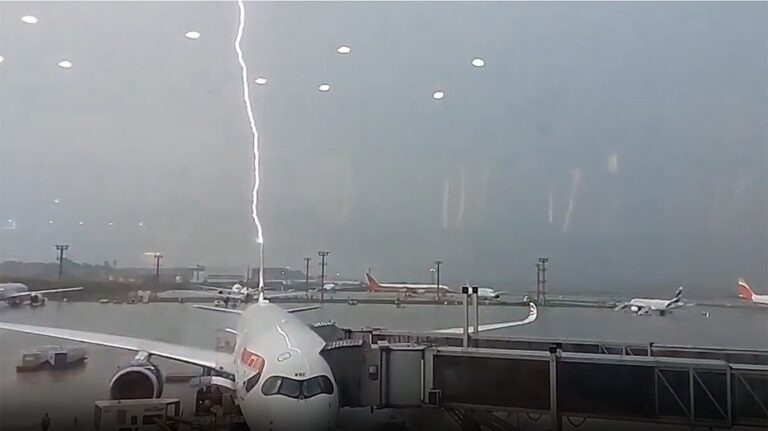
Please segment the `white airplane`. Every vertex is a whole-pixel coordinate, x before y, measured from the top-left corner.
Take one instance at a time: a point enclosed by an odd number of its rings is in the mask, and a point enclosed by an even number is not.
[[[482,300],[500,300],[501,293],[492,288],[486,287],[478,287],[478,297]]]
[[[739,297],[747,300],[753,303],[757,304],[761,304],[768,305],[768,295],[759,295],[755,294],[747,283],[744,279],[739,279],[738,283],[739,287]]]
[[[44,306],[47,300],[44,295],[78,291],[83,290],[83,287],[62,288],[33,291],[29,291],[28,287],[21,283],[0,283],[0,300],[5,302],[12,306],[17,306],[22,304],[28,300],[31,306]]]
[[[332,291],[336,291],[340,287],[333,283],[326,283],[322,286],[322,290],[327,292]],[[321,291],[321,287],[318,287],[314,289],[311,289],[312,292],[317,292]]]
[[[235,283],[231,288],[215,287],[216,286],[197,285],[204,289],[215,291],[221,296],[225,298],[225,303],[227,303],[231,300],[248,303],[249,302],[258,295],[258,289],[250,288],[248,286],[244,286],[239,283]],[[301,292],[269,292],[269,298],[287,297],[301,295]]]
[[[434,284],[419,284],[397,283],[380,283],[374,279],[370,273],[365,273],[368,283],[368,289],[370,292],[381,293],[386,292],[399,293],[403,293],[407,295],[422,295],[428,293],[435,293],[439,287],[440,293],[450,293],[453,291],[450,287],[443,285],[437,286]]]
[[[661,316],[665,315],[667,311],[684,306],[682,300],[683,287],[679,286],[677,291],[673,298],[668,300],[660,299],[636,298],[632,299],[629,301],[618,305],[615,310],[629,309],[638,315],[647,315],[657,311]]]
[[[253,430],[293,431],[326,430],[334,429],[339,409],[338,388],[331,369],[320,353],[326,343],[311,328],[292,314],[298,312],[318,308],[314,306],[285,310],[267,301],[262,292],[256,302],[242,311],[196,305],[199,309],[239,315],[238,330],[227,330],[237,336],[233,354],[150,340],[99,333],[0,322],[0,329],[53,337],[138,352],[132,363],[115,374],[110,383],[110,393],[113,398],[159,398],[162,394],[163,377],[161,371],[151,361],[152,355],[202,367],[212,373],[204,383],[234,390],[236,401],[249,428]],[[535,306],[531,305],[529,316],[524,321],[500,323],[480,326],[481,331],[531,323],[536,319]],[[462,328],[452,328],[444,331],[454,332]]]
[[[326,282],[323,286],[323,290],[328,291],[342,291],[359,289],[363,285],[362,282],[356,281],[334,281],[330,282]],[[317,292],[321,291],[319,287],[316,288],[311,290]]]

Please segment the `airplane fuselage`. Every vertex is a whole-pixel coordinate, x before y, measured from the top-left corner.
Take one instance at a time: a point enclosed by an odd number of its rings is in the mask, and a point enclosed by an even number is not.
[[[768,295],[762,295],[752,294],[751,298],[744,298],[756,304],[768,305]]]
[[[491,288],[484,287],[480,287],[479,289],[478,287],[478,295],[480,299],[487,300],[491,300],[500,299],[500,294],[493,289]]]
[[[339,408],[338,391],[331,369],[320,353],[326,343],[302,321],[275,305],[265,302],[258,302],[243,310],[238,327],[238,337],[234,353],[235,369],[236,397],[248,426],[255,430],[323,430],[334,429]]]
[[[28,292],[28,287],[21,283],[0,283],[0,301],[5,300],[10,296],[20,293]]]
[[[440,293],[451,293],[452,291],[450,287],[443,285],[437,286],[433,284],[432,285],[424,284],[398,284],[389,283],[385,284],[379,284],[377,288],[372,291],[397,292],[421,295],[419,294],[436,293],[439,287]]]
[[[629,301],[629,305],[643,308],[647,308],[651,310],[667,310],[669,301],[667,300],[656,299],[640,298],[634,298]]]

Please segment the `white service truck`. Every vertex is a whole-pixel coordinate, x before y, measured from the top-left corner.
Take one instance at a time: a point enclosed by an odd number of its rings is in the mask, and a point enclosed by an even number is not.
[[[180,416],[180,400],[171,398],[152,399],[106,400],[95,402],[94,421],[94,430],[99,431],[158,431],[157,422],[167,423],[169,418]]]

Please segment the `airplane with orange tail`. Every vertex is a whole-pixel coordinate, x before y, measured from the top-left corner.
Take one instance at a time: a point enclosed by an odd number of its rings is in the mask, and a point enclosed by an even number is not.
[[[744,279],[739,279],[738,283],[739,287],[739,297],[749,301],[756,304],[761,304],[768,305],[768,295],[759,295],[755,294],[747,283]]]
[[[407,295],[421,295],[429,293],[434,294],[439,289],[441,293],[453,293],[452,289],[448,286],[442,285],[437,286],[434,284],[419,284],[397,283],[379,283],[370,273],[366,273],[366,277],[368,282],[368,289],[370,292],[383,293],[403,293]]]

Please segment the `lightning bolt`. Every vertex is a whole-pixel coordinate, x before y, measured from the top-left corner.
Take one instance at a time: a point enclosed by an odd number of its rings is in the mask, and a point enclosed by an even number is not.
[[[235,40],[234,45],[241,71],[241,75],[243,91],[243,98],[249,123],[253,138],[254,170],[254,184],[252,192],[252,217],[257,229],[257,236],[256,240],[259,245],[259,257],[260,261],[259,272],[259,291],[263,290],[264,279],[263,275],[264,261],[263,256],[264,242],[262,226],[259,219],[258,212],[258,192],[260,181],[259,160],[260,162],[259,152],[258,133],[255,122],[250,99],[250,90],[248,82],[248,71],[247,66],[244,60],[241,44],[243,33],[245,26],[245,8],[242,0],[237,0],[237,4],[239,9],[239,23]]]

